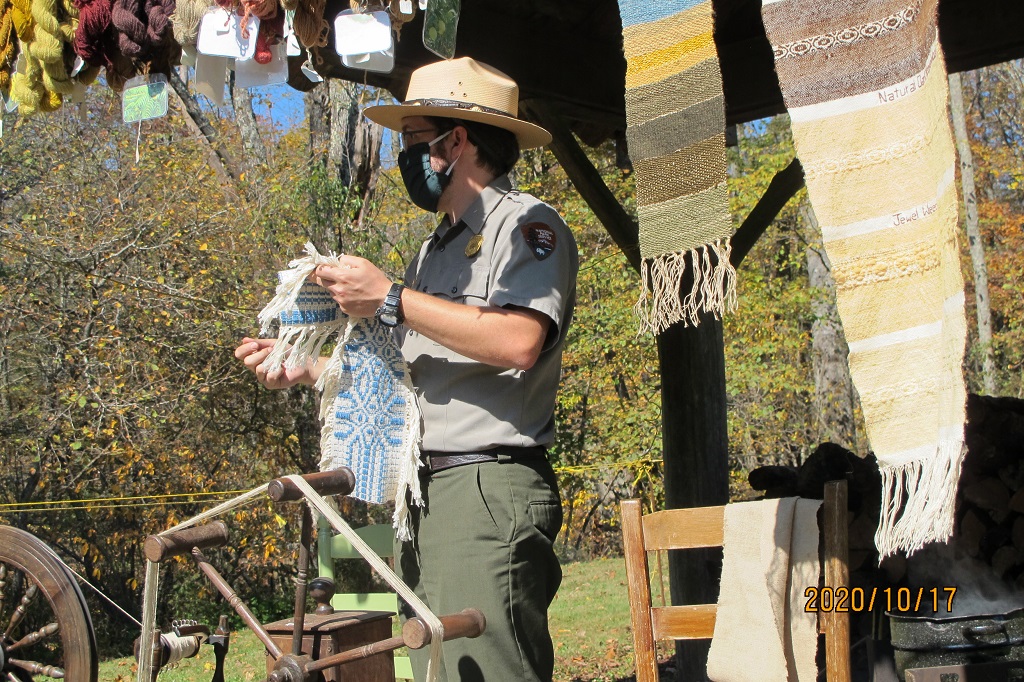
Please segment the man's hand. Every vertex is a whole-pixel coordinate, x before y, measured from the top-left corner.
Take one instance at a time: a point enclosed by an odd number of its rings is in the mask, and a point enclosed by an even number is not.
[[[332,297],[346,314],[355,317],[373,317],[391,288],[392,282],[386,275],[368,260],[351,256],[343,256],[339,258],[340,266],[319,265],[314,273],[316,282],[328,290]]]
[[[268,374],[265,370],[263,364],[276,342],[276,339],[256,339],[245,337],[233,353],[237,359],[241,360],[247,369],[255,374],[259,382],[268,389],[282,389],[291,387],[301,383],[313,383],[313,378],[309,368],[305,367],[293,369],[282,368],[276,372]]]

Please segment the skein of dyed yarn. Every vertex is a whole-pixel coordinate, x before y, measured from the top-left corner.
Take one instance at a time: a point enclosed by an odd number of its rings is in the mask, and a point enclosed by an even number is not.
[[[142,6],[140,0],[113,0],[111,21],[118,33],[118,47],[123,55],[130,58],[142,58],[148,39],[147,28],[142,18]]]
[[[146,31],[150,49],[153,50],[165,46],[172,36],[170,16],[175,12],[175,0],[144,0],[143,9],[147,22]]]
[[[243,26],[245,26],[250,15],[254,15],[260,19],[259,29],[255,48],[254,59],[259,64],[269,64],[273,57],[270,47],[279,43],[283,37],[284,23],[284,13],[280,10],[277,0],[242,0],[242,5],[244,9]],[[243,28],[243,37],[247,38],[246,32]]]
[[[111,54],[116,50],[117,45],[111,28],[112,10],[112,0],[74,0],[79,11],[79,23],[75,36],[74,47],[75,51],[83,60],[92,65],[99,66],[109,66],[112,62]]]
[[[13,69],[16,43],[15,42],[13,12],[9,0],[0,0],[0,90],[6,98],[10,90],[11,84],[11,73]]]
[[[293,27],[295,34],[301,45],[307,48],[326,47],[330,28],[324,17],[325,5],[325,0],[297,0],[293,22]],[[317,53],[318,62],[322,60]]]
[[[25,72],[13,74],[10,94],[12,98],[19,103],[19,113],[24,116],[29,116],[41,111],[53,111],[61,107],[62,98],[60,94],[47,90],[43,83],[43,72],[41,63],[32,53],[29,48],[35,39],[35,23],[31,10],[30,0],[10,0],[11,4],[14,29],[25,56]]]
[[[38,59],[42,67],[43,84],[51,93],[70,94],[73,90],[74,85],[67,72],[64,61],[64,43],[73,43],[76,20],[58,0],[31,0],[31,12],[35,22],[34,40],[28,47],[30,54]]]
[[[81,10],[79,4],[80,0],[62,0],[64,10],[70,21],[71,27],[72,39],[64,44],[65,65],[74,61],[74,56],[78,54],[75,46],[80,29],[81,21]],[[92,64],[83,58],[84,64],[73,78],[81,85],[91,85],[99,75],[101,68],[100,64]]]
[[[211,5],[210,0],[177,0],[175,10],[171,17],[173,35],[176,42],[183,47],[196,45],[198,37],[199,26],[203,17]]]

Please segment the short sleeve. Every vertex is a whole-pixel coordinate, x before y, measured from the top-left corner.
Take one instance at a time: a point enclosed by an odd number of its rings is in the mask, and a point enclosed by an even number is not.
[[[545,204],[539,203],[528,208],[506,224],[496,244],[492,259],[492,282],[488,302],[497,307],[516,306],[531,309],[545,314],[552,322],[544,346],[545,351],[557,341],[570,322],[575,301],[576,278],[578,269],[578,251],[573,235],[556,211]]]

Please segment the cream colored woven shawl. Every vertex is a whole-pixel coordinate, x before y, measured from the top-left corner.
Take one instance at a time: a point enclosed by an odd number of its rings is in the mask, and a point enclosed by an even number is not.
[[[966,331],[963,285],[957,239],[957,197],[954,182],[955,157],[947,111],[947,77],[936,29],[936,0],[763,0],[762,13],[791,122],[797,153],[804,167],[809,196],[819,221],[837,285],[838,307],[850,348],[850,370],[862,402],[870,443],[880,463],[883,481],[882,515],[875,539],[882,558],[898,551],[913,552],[929,542],[946,540],[952,534],[955,493],[964,449],[965,387],[962,368]]]

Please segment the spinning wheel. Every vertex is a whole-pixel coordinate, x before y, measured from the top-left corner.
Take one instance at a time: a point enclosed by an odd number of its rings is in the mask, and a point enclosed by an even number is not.
[[[52,679],[65,679],[75,682],[95,682],[98,675],[98,663],[94,633],[84,597],[74,579],[46,545],[27,532],[7,526],[0,526],[0,682],[28,682]]]

